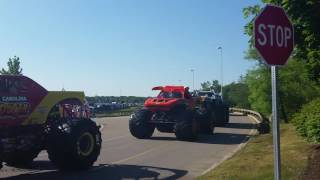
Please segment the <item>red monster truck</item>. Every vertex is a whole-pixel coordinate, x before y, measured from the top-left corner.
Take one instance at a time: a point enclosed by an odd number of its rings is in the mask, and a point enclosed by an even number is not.
[[[143,108],[132,114],[129,123],[129,130],[134,137],[141,139],[146,138],[150,138],[156,127],[159,132],[175,133],[177,139],[191,141],[196,139],[198,133],[212,134],[214,129],[214,124],[216,116],[208,98],[197,96],[193,97],[190,93],[188,87],[180,86],[166,86],[164,87],[155,87],[151,90],[160,90],[159,95],[155,98],[148,98],[145,102]]]
[[[100,153],[101,145],[101,135],[98,126],[90,119],[88,109],[85,102],[85,97],[83,92],[53,91],[48,91],[32,80],[24,76],[18,76],[0,75],[0,166],[4,161],[7,165],[16,166],[24,166],[31,163],[41,150],[47,150],[50,161],[61,170],[81,170],[89,168],[97,159]]]

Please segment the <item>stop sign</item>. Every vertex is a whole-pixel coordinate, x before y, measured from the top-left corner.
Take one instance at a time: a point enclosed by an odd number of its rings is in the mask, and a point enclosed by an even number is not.
[[[272,5],[267,5],[256,18],[254,22],[254,41],[255,47],[264,61],[269,65],[277,65],[275,66],[285,65],[287,61],[293,50],[294,44],[294,32],[293,27],[291,23],[284,10],[280,7]]]

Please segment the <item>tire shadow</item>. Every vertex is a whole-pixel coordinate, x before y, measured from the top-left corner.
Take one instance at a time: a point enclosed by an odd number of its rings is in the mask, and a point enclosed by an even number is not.
[[[186,141],[186,142],[191,143],[195,143],[214,144],[231,144],[229,145],[236,144],[240,144],[244,142],[248,141],[251,135],[247,134],[226,133],[222,132],[215,132],[211,135],[208,135],[200,134],[196,141],[191,141],[193,142]],[[225,126],[217,127],[220,128],[225,128],[244,129],[256,129],[256,125],[255,124],[247,123],[229,123]],[[161,141],[180,141],[173,136],[166,136],[167,133],[159,133],[158,136],[154,136],[149,139],[145,139],[147,140],[154,141],[152,140]]]
[[[225,128],[229,128],[244,129],[256,129],[256,125],[251,123],[229,123],[225,126],[221,126],[221,127]]]
[[[240,114],[231,113],[228,115],[233,116],[245,116],[247,115],[243,114],[238,113]]]
[[[242,134],[224,133],[215,133],[212,135],[200,135],[195,143],[215,144],[228,145],[240,144],[244,142],[247,142],[251,136],[248,134]]]
[[[5,178],[11,180],[58,180],[56,179],[63,180],[105,180],[103,179],[111,180],[134,179],[167,179],[172,180],[184,177],[188,172],[184,170],[173,169],[158,167],[147,166],[127,165],[113,165],[101,164],[98,166],[96,166],[87,171],[82,172],[64,173],[56,170],[54,171],[37,172],[33,171],[31,173],[27,173],[16,176]]]
[[[12,166],[5,164],[7,167],[23,169],[24,170],[30,170],[32,171],[37,170],[41,171],[39,170],[56,170],[55,166],[49,161],[43,160],[34,160],[30,165],[26,166]]]
[[[231,145],[236,144],[240,144],[247,141],[251,136],[248,134],[244,134],[224,133],[216,133],[216,132],[211,135],[207,135],[201,134],[199,135],[196,141],[180,141],[175,138],[177,137],[160,137],[160,136],[149,138],[151,139],[146,139],[144,140],[157,141],[173,141],[189,143],[193,143],[212,144],[216,144],[227,145],[227,144]]]

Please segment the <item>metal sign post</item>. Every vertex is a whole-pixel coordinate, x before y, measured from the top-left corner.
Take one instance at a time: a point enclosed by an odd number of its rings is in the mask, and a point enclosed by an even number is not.
[[[272,113],[273,133],[273,138],[274,158],[274,179],[276,180],[280,180],[281,178],[281,167],[280,148],[280,142],[279,123],[278,115],[277,98],[278,100],[277,93],[277,74],[278,74],[276,66],[271,66],[271,71],[272,91]]]

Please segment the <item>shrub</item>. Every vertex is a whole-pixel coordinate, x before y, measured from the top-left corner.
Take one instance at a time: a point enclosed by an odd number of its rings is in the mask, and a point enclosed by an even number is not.
[[[294,114],[293,122],[298,132],[301,136],[306,137],[309,141],[316,142],[320,143],[320,98],[317,98],[309,103],[304,105],[299,113]]]

